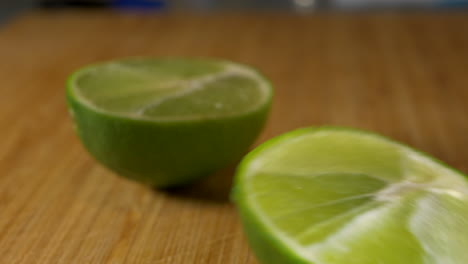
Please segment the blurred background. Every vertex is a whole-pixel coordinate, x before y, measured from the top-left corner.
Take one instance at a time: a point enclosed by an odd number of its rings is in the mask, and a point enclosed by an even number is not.
[[[169,1],[161,0],[20,0],[16,1],[0,1],[0,22],[4,21],[23,11],[33,8],[53,9],[74,8],[109,8],[122,9],[155,10],[185,10],[208,11],[231,10],[254,10],[258,11],[279,10],[295,12],[308,12],[342,10],[350,10],[354,11],[363,10],[389,9],[408,10],[433,9],[455,9],[466,8],[468,5],[468,0],[226,0],[222,1],[214,0],[173,0]]]

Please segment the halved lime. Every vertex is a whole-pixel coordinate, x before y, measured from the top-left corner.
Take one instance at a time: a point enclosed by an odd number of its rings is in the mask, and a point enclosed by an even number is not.
[[[468,263],[468,184],[464,175],[423,154],[408,147],[372,133],[344,128],[325,127],[300,129],[271,140],[250,153],[242,162],[238,171],[233,196],[238,207],[251,245],[262,264],[275,264],[305,263],[310,264],[461,264]]]
[[[129,58],[88,66],[70,75],[67,85],[67,100],[71,114],[76,123],[77,131],[85,146],[94,157],[108,167],[121,175],[160,187],[183,184],[210,173],[241,157],[262,129],[271,103],[272,91],[270,84],[264,77],[251,67],[227,61],[210,59],[152,58]]]

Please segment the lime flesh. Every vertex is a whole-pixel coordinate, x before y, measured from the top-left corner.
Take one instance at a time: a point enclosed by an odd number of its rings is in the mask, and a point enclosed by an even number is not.
[[[250,67],[232,62],[210,59],[156,58],[128,58],[84,67],[71,75],[67,85],[67,101],[79,135],[85,147],[97,160],[120,175],[152,185],[162,187],[185,184],[210,173],[240,158],[255,139],[264,125],[271,104],[272,90],[268,81],[260,74]]]
[[[463,175],[410,148],[375,134],[346,128],[323,127],[297,130],[269,141],[249,154],[240,165],[236,179],[236,186],[233,195],[238,207],[250,242],[260,261],[266,264],[310,263],[317,264],[391,264],[400,263],[423,264],[468,264],[468,183]]]
[[[251,69],[237,64],[225,62],[206,60],[161,59],[157,60],[139,59],[133,59],[104,64],[87,68],[77,73],[72,84],[73,90],[82,102],[95,109],[105,113],[137,119],[158,120],[171,120],[169,121],[214,118],[223,118],[248,112],[262,105],[268,98],[268,84],[261,76]]]

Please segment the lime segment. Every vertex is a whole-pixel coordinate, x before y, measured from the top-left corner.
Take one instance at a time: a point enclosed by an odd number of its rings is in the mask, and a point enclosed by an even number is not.
[[[468,183],[463,175],[408,147],[372,133],[344,128],[324,127],[313,129],[303,129],[288,133],[264,144],[249,154],[240,165],[237,175],[234,196],[253,248],[262,263],[359,264],[392,264],[397,263],[428,264],[460,264],[468,262]],[[267,251],[277,251],[273,255]]]

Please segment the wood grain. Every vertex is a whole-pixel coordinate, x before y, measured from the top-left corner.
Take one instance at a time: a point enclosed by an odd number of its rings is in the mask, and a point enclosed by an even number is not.
[[[277,90],[271,117],[257,144],[276,135],[299,127],[326,124],[352,126],[376,131],[423,150],[464,172],[468,172],[468,73],[468,17],[466,13],[360,14],[335,14],[299,15],[274,13],[206,15],[176,14],[134,14],[74,11],[70,12],[32,12],[18,18],[0,29],[0,180],[0,263],[199,263],[252,264],[256,262],[248,247],[235,211],[228,198],[233,169],[229,168],[191,187],[174,191],[156,191],[120,178],[98,165],[83,149],[74,133],[64,102],[64,83],[69,72],[85,64],[117,57],[139,55],[170,56],[201,56],[220,57],[254,65],[272,80]]]

